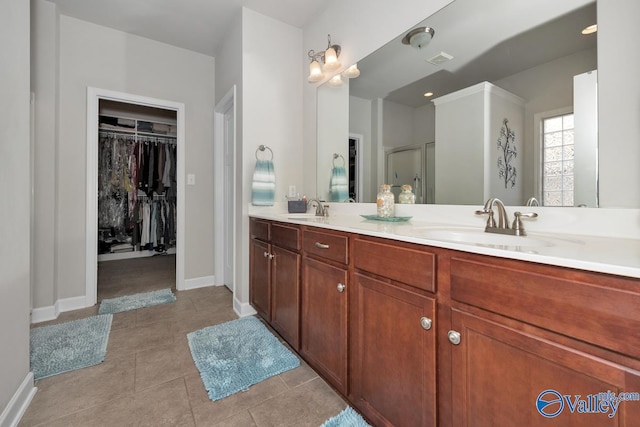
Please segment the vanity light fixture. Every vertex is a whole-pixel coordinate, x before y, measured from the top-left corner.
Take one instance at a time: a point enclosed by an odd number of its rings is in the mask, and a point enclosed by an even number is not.
[[[597,24],[593,24],[583,29],[581,32],[584,35],[592,34],[596,32],[597,32]]]
[[[324,51],[316,52],[313,49],[308,51],[308,56],[311,61],[310,66],[310,70],[308,78],[308,82],[312,83],[316,83],[324,78],[324,73],[334,71],[340,68],[341,64],[338,59],[342,48],[338,45],[332,45],[330,35],[328,35],[328,46]],[[324,65],[320,65],[321,61]]]
[[[352,65],[342,72],[342,75],[347,78],[355,78],[359,76],[361,71],[357,68],[357,64],[354,64]]]
[[[402,42],[403,44],[412,46],[414,48],[419,50],[427,46],[430,42],[434,36],[435,32],[434,28],[428,27],[418,27],[410,31],[403,37]]]
[[[340,87],[343,85],[343,81],[341,75],[342,74],[336,74],[328,81],[329,85],[333,87]]]

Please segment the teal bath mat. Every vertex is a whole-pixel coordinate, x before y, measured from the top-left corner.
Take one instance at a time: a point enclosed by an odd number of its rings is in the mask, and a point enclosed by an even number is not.
[[[299,359],[289,350],[255,317],[246,317],[206,328],[187,334],[188,342],[195,364],[199,371],[209,398],[214,401],[232,395],[266,379],[297,367],[301,364]]]
[[[337,415],[329,419],[323,423],[321,427],[371,427],[354,409],[349,406],[342,411]]]
[[[99,364],[104,361],[112,320],[112,314],[105,314],[48,326],[33,328],[30,332],[30,359],[31,369],[36,380],[82,368]]]
[[[166,303],[174,302],[176,298],[169,288],[145,293],[142,293],[115,298],[102,300],[99,310],[99,314],[115,313],[143,308]]]

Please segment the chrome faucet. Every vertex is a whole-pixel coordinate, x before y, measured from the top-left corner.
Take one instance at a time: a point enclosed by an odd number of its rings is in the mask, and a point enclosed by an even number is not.
[[[485,229],[485,232],[522,236],[526,235],[521,219],[522,218],[535,218],[539,215],[534,212],[528,213],[514,212],[514,220],[511,227],[509,225],[509,221],[507,212],[503,203],[499,198],[489,198],[485,204],[483,209],[475,212],[478,215],[488,214],[488,218]],[[498,212],[498,222],[497,225],[494,216],[494,205]]]
[[[318,216],[328,216],[328,205],[323,205],[320,201],[320,200],[316,198],[308,199],[307,206],[311,206],[313,202],[314,203],[316,204],[316,210],[315,215]]]

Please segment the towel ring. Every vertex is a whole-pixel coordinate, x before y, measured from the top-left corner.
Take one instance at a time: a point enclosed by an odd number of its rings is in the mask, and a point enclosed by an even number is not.
[[[271,152],[271,158],[268,160],[273,160],[273,152],[268,146],[264,145],[259,145],[257,151],[256,149],[255,155],[257,160],[260,160],[258,156],[258,151],[262,151],[269,150],[270,154]]]
[[[335,161],[337,158],[341,158],[342,160],[342,166],[343,168],[346,164],[344,157],[342,155],[335,153],[334,152],[332,163],[335,168],[336,164],[335,166]]]

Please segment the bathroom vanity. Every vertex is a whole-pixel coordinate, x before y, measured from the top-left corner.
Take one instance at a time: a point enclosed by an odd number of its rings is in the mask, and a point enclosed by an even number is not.
[[[596,404],[598,393],[640,392],[640,278],[634,265],[591,268],[595,261],[575,260],[579,268],[569,267],[571,255],[563,261],[544,252],[590,253],[590,245],[602,245],[603,238],[583,239],[578,251],[575,240],[554,236],[568,248],[548,237],[531,236],[519,246],[497,239],[469,245],[461,239],[474,240],[474,230],[435,226],[417,221],[395,224],[367,221],[355,214],[323,218],[264,212],[250,215],[250,297],[253,307],[296,351],[375,426],[477,426],[548,425],[633,426],[640,420],[640,401],[621,402],[616,408]],[[559,415],[547,418],[538,411],[537,401],[550,401],[547,389],[567,398],[560,404],[541,409],[548,414],[561,408]],[[638,251],[637,241],[620,240],[617,245],[631,245],[623,250]],[[630,274],[616,274],[620,269]]]

